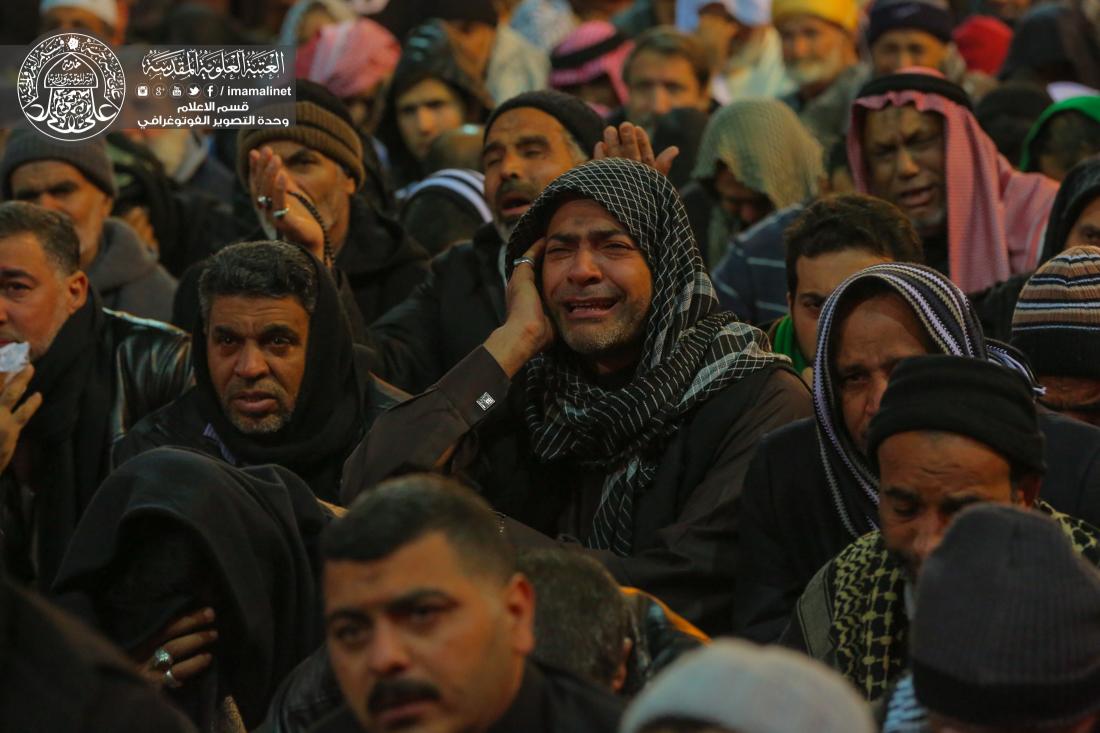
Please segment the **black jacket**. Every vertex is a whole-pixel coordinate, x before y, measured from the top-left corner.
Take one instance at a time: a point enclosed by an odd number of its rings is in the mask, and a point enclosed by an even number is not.
[[[801,420],[764,436],[749,467],[741,500],[740,536],[737,554],[738,566],[734,605],[734,632],[762,643],[772,643],[780,637],[802,592],[817,571],[854,540],[841,521],[821,465],[821,455],[813,419]],[[1059,511],[1094,525],[1100,521],[1100,429],[1040,408],[1039,421],[1046,440],[1045,455],[1047,470],[1039,496]]]
[[[493,225],[487,224],[478,229],[472,241],[455,245],[432,259],[427,278],[415,288],[407,299],[371,325],[368,330],[368,342],[375,354],[372,366],[381,378],[411,393],[418,393],[434,383],[485,340],[505,320],[505,281],[500,266],[502,240]]]
[[[51,733],[193,733],[194,727],[151,686],[139,677],[131,662],[105,641],[70,616],[53,607],[41,598],[0,579],[0,704],[0,720],[5,731],[47,731]]]
[[[489,728],[487,733],[616,733],[622,712],[622,704],[618,699],[566,672],[530,660],[526,666],[522,684],[512,704],[500,719]],[[362,729],[346,707],[342,708],[310,729],[311,733],[362,733]]]
[[[106,468],[96,481],[103,479],[110,464],[112,445],[122,438],[130,428],[146,415],[175,400],[193,383],[189,335],[169,325],[103,309],[106,325],[94,359],[102,356],[110,360],[110,393],[107,398],[108,412],[101,418],[106,421],[108,441],[100,465]],[[36,542],[32,505],[9,470],[0,477],[0,535],[3,539],[4,561],[12,575],[29,581],[38,574],[32,567],[31,549]],[[81,467],[75,466],[72,470],[79,472]]]
[[[763,369],[725,388],[691,411],[662,450],[659,470],[652,484],[634,503],[634,551],[628,558],[603,550],[584,550],[605,565],[621,585],[637,587],[656,596],[707,634],[727,633],[730,629],[736,529],[739,521],[734,502],[741,491],[750,457],[762,435],[811,413],[810,399],[804,383],[787,368]],[[513,541],[522,545],[545,545],[555,538],[577,550],[586,544],[605,476],[602,471],[584,469],[568,461],[540,464],[532,455],[522,418],[526,398],[522,371],[513,384],[485,348],[479,347],[429,390],[383,414],[347,462],[342,491],[355,492],[404,471],[429,470],[448,447],[458,445],[449,469],[476,487],[493,507],[508,517],[507,529]]]
[[[193,388],[179,399],[149,415],[134,427],[114,448],[113,457],[115,467],[137,455],[162,446],[172,446],[192,449],[221,460],[228,460],[220,443],[205,432],[208,422],[201,413]],[[366,369],[367,353],[363,347],[355,347],[357,362],[363,365],[360,371],[362,387],[365,397],[364,422],[355,436],[349,436],[345,453],[338,458],[343,461],[370,427],[376,417],[386,409],[406,398],[405,394],[375,377]],[[339,493],[338,486],[333,486],[331,494],[319,497],[326,500],[335,500]]]

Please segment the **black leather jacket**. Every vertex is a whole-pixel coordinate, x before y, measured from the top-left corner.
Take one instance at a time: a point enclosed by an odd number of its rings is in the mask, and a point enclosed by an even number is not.
[[[114,352],[114,384],[112,406],[109,416],[112,444],[122,438],[128,430],[146,415],[175,400],[193,384],[190,336],[180,329],[157,321],[139,318],[125,313],[104,309],[108,324],[108,342],[102,346]]]

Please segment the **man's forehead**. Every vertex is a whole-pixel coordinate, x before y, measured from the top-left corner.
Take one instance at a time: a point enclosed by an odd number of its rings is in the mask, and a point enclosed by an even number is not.
[[[331,160],[328,157],[319,151],[299,141],[288,139],[278,139],[262,143],[262,145],[270,147],[274,152],[285,160],[286,159],[303,151],[306,151],[317,155],[327,160]]]
[[[58,160],[37,160],[21,164],[11,173],[11,184],[17,189],[23,186],[46,186],[69,182],[91,186],[91,182],[72,164]]]
[[[211,302],[210,319],[212,326],[224,321],[245,321],[258,328],[275,323],[298,326],[309,321],[309,315],[299,300],[293,296],[286,296],[279,298],[234,294],[236,295],[215,295]]]
[[[367,603],[385,603],[415,591],[431,591],[453,596],[462,594],[473,583],[470,574],[464,571],[453,547],[440,532],[432,532],[407,543],[381,558],[363,561],[351,559],[326,559],[323,577],[326,595],[352,595]]]
[[[30,232],[20,232],[7,237],[0,238],[0,274],[8,274],[14,270],[24,271],[33,267],[46,264],[46,258],[45,253],[37,237]]]
[[[921,342],[921,353],[928,353],[927,345],[931,337],[909,303],[897,293],[892,291],[875,290],[871,292],[855,293],[842,302],[838,303],[836,321],[833,337],[835,348],[831,349],[830,360],[835,364],[843,351],[847,338],[858,339],[869,342],[871,336],[880,336],[852,327],[853,316],[858,315],[864,317],[873,316],[877,325],[882,326],[888,318]]]
[[[547,226],[547,235],[551,235],[560,230],[581,227],[587,228],[614,229],[630,234],[629,228],[625,225],[601,203],[593,199],[576,196],[566,199],[559,205],[552,215]]]
[[[531,107],[519,107],[502,113],[494,120],[485,137],[485,148],[494,143],[508,143],[527,136],[541,136],[552,140],[557,136],[564,135],[565,129],[560,121],[545,111]]]
[[[932,111],[919,111],[913,103],[909,103],[901,105],[890,105],[878,110],[868,110],[866,118],[866,131],[871,134],[884,135],[896,134],[899,130],[903,132],[909,132],[924,128],[937,128],[942,127],[942,117],[939,113]]]

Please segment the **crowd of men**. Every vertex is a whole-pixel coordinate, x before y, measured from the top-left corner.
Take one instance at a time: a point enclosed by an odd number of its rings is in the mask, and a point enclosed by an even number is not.
[[[78,31],[118,46],[276,44],[295,49],[295,122],[290,127],[234,130],[118,129],[75,143],[16,128],[0,135],[0,533],[0,731],[371,733],[1087,733],[1100,731],[1100,0],[26,0],[0,9],[13,42]]]

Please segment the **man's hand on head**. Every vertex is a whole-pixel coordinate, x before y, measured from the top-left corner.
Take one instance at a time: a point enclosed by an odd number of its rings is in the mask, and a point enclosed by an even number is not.
[[[605,128],[603,141],[596,144],[593,156],[596,160],[607,158],[620,157],[637,161],[649,166],[667,176],[675,159],[680,152],[677,146],[669,146],[656,157],[648,135],[644,129],[629,122],[623,122],[618,128],[610,125]]]
[[[309,198],[291,177],[282,160],[270,147],[264,146],[258,150],[249,150],[249,185],[252,204],[266,232],[274,231],[278,237],[301,245],[321,261],[325,262],[324,241],[324,231],[321,224],[297,196]],[[276,212],[286,212],[277,217]]]
[[[7,468],[13,456],[22,430],[41,405],[43,399],[41,394],[36,392],[19,404],[34,373],[34,366],[28,365],[18,372],[4,375],[3,386],[0,390],[0,472]]]
[[[485,347],[510,377],[514,376],[530,358],[549,347],[554,338],[554,327],[545,310],[536,280],[536,268],[541,261],[546,244],[546,239],[540,239],[522,255],[536,264],[525,262],[515,265],[507,287],[507,317],[505,323],[494,331],[484,343]]]

